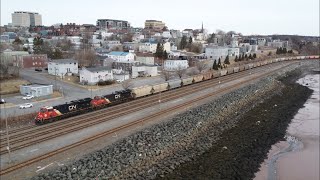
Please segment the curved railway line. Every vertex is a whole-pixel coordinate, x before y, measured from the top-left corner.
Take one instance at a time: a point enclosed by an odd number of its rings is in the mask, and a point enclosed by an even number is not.
[[[117,118],[130,113],[158,104],[158,96],[154,95],[132,101],[104,109],[73,117],[53,123],[42,126],[29,126],[12,130],[10,133],[11,142],[15,145],[12,148],[13,151],[60,136],[70,133]],[[191,101],[184,102],[171,108],[165,109],[148,116],[95,135],[58,149],[23,162],[15,164],[6,168],[0,170],[0,176],[7,174],[58,154],[79,146],[100,138],[134,126],[142,122],[150,121],[156,117],[176,111],[178,109],[186,107],[193,103],[198,102],[209,97],[207,96],[213,97],[217,94],[229,89],[231,87],[223,87],[225,88],[220,88],[216,91],[196,98]],[[204,81],[161,93],[161,101],[166,102],[188,95],[201,90],[216,86],[220,81],[229,82],[236,79],[235,77],[240,78],[248,76],[248,71],[241,71],[233,74]],[[295,62],[291,61],[287,63],[283,62],[281,67],[250,78],[244,81],[235,84],[232,88],[239,87],[244,83],[249,82],[273,73],[281,68]],[[274,63],[249,70],[249,71],[254,73],[261,72],[271,67]],[[1,143],[1,155],[6,153],[4,149],[6,144]],[[29,139],[34,137],[39,137],[33,141],[26,141]],[[4,140],[5,136],[1,132],[1,140]],[[23,144],[23,140],[28,142]],[[122,108],[119,110],[119,105]]]
[[[11,148],[10,146],[11,151],[17,150],[42,142],[67,134],[92,126],[120,117],[124,115],[138,111],[157,104],[159,98],[156,94],[155,96],[149,96],[146,98],[141,98],[136,100],[121,104],[122,105],[118,108],[119,105],[114,106],[104,109],[97,111],[92,112],[82,115],[73,117],[43,126],[35,126],[34,128],[14,133],[9,136],[10,140]],[[238,73],[218,78],[205,81],[201,83],[194,84],[180,88],[176,89],[170,91],[162,92],[161,97],[161,102],[167,102],[180,97],[188,95],[201,90],[209,88],[215,85],[220,81],[227,82],[234,80],[234,76],[239,78],[247,76],[247,71],[243,71]],[[6,145],[7,145],[5,139],[1,139],[1,149],[0,154],[7,154]],[[253,72],[256,72],[260,69],[252,69]],[[191,89],[185,92],[185,88]]]
[[[100,138],[114,133],[121,130],[132,127],[142,122],[150,121],[151,120],[157,118],[155,117],[160,117],[165,114],[171,113],[177,110],[178,109],[184,108],[196,102],[198,102],[205,99],[209,96],[213,97],[218,94],[231,88],[229,87],[225,87],[219,89],[215,92],[210,93],[196,98],[191,101],[188,101],[181,104],[177,105],[172,108],[166,109],[153,114],[135,121],[128,123],[107,131],[98,134],[85,139],[80,141],[63,147],[48,153],[39,156],[21,163],[16,164],[1,170],[0,175],[4,175],[35,163],[66,151],[79,146],[90,142]],[[244,81],[240,82],[233,86],[233,88],[239,87],[245,83],[252,81],[272,73],[278,70],[279,69],[276,69],[258,76],[252,77],[251,78]],[[188,88],[192,89],[193,88],[190,84],[190,86],[186,86],[186,88]],[[261,70],[268,68],[266,67],[262,68],[258,68]],[[291,63],[287,63],[286,65],[287,65]]]

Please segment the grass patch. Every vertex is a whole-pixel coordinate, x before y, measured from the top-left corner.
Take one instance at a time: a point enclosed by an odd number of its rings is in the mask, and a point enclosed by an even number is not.
[[[0,84],[0,95],[11,94],[15,93],[19,93],[20,91],[20,85],[27,84],[31,84],[28,81],[20,79],[11,79],[9,80],[4,80],[0,82],[1,86]]]

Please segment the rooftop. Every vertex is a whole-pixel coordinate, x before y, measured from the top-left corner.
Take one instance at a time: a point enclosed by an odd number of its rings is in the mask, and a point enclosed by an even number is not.
[[[117,51],[113,51],[108,54],[110,55],[121,56],[125,56],[129,54],[129,52],[123,52]]]
[[[56,60],[52,60],[49,62],[53,62],[61,64],[72,63],[78,63],[78,61],[73,59],[54,59]]]
[[[112,69],[110,67],[100,66],[102,67],[96,67],[84,68],[87,70],[91,72],[107,71],[109,71]]]

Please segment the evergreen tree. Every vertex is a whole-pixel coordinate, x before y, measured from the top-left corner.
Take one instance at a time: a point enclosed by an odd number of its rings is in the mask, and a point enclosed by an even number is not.
[[[242,53],[242,57],[241,60],[244,60],[245,59],[245,55],[246,54]]]
[[[163,45],[159,43],[158,42],[155,54],[155,57],[162,58],[163,56]]]
[[[247,59],[248,61],[248,57],[246,53],[244,57],[246,61]]]
[[[283,48],[283,54],[286,54],[287,53],[287,49],[285,48]]]
[[[229,58],[228,54],[225,59],[224,64],[230,64]]]
[[[250,54],[248,58],[250,59],[248,60],[252,60],[252,55]]]
[[[253,54],[253,59],[256,59],[257,55],[256,57],[256,53]]]
[[[189,38],[189,45],[191,45],[193,41],[191,35]]]
[[[218,70],[218,66],[217,65],[216,60],[214,60],[213,67],[211,67],[215,70]]]
[[[279,49],[279,54],[283,54],[283,48],[281,46]]]
[[[43,47],[42,47],[44,43],[43,44],[43,39],[42,39],[39,37],[35,37],[33,42],[34,46],[33,48],[34,52],[34,54],[41,54],[43,51]]]
[[[163,53],[163,58],[164,60],[168,59],[168,52],[167,54],[166,49]]]
[[[221,64],[221,60],[219,56],[218,63],[218,68],[222,68]]]
[[[276,54],[280,54],[280,49],[278,48],[277,47]]]
[[[236,54],[235,61],[236,62],[238,62],[238,56]]]
[[[183,49],[187,46],[187,37],[185,36],[183,36],[180,43],[180,48]]]

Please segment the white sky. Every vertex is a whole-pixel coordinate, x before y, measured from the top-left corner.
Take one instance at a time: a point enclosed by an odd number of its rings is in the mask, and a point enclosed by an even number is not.
[[[58,23],[96,24],[96,19],[119,19],[129,21],[133,27],[143,27],[145,19],[154,19],[163,21],[171,29],[181,29],[189,28],[193,29],[200,28],[203,20],[205,30],[208,29],[210,33],[219,29],[226,31],[232,30],[243,33],[245,35],[260,34],[264,35],[271,34],[291,34],[319,36],[319,0],[51,0],[1,0],[1,26],[12,22],[11,15],[14,11],[29,11],[41,13],[42,17],[43,25],[50,25]]]

